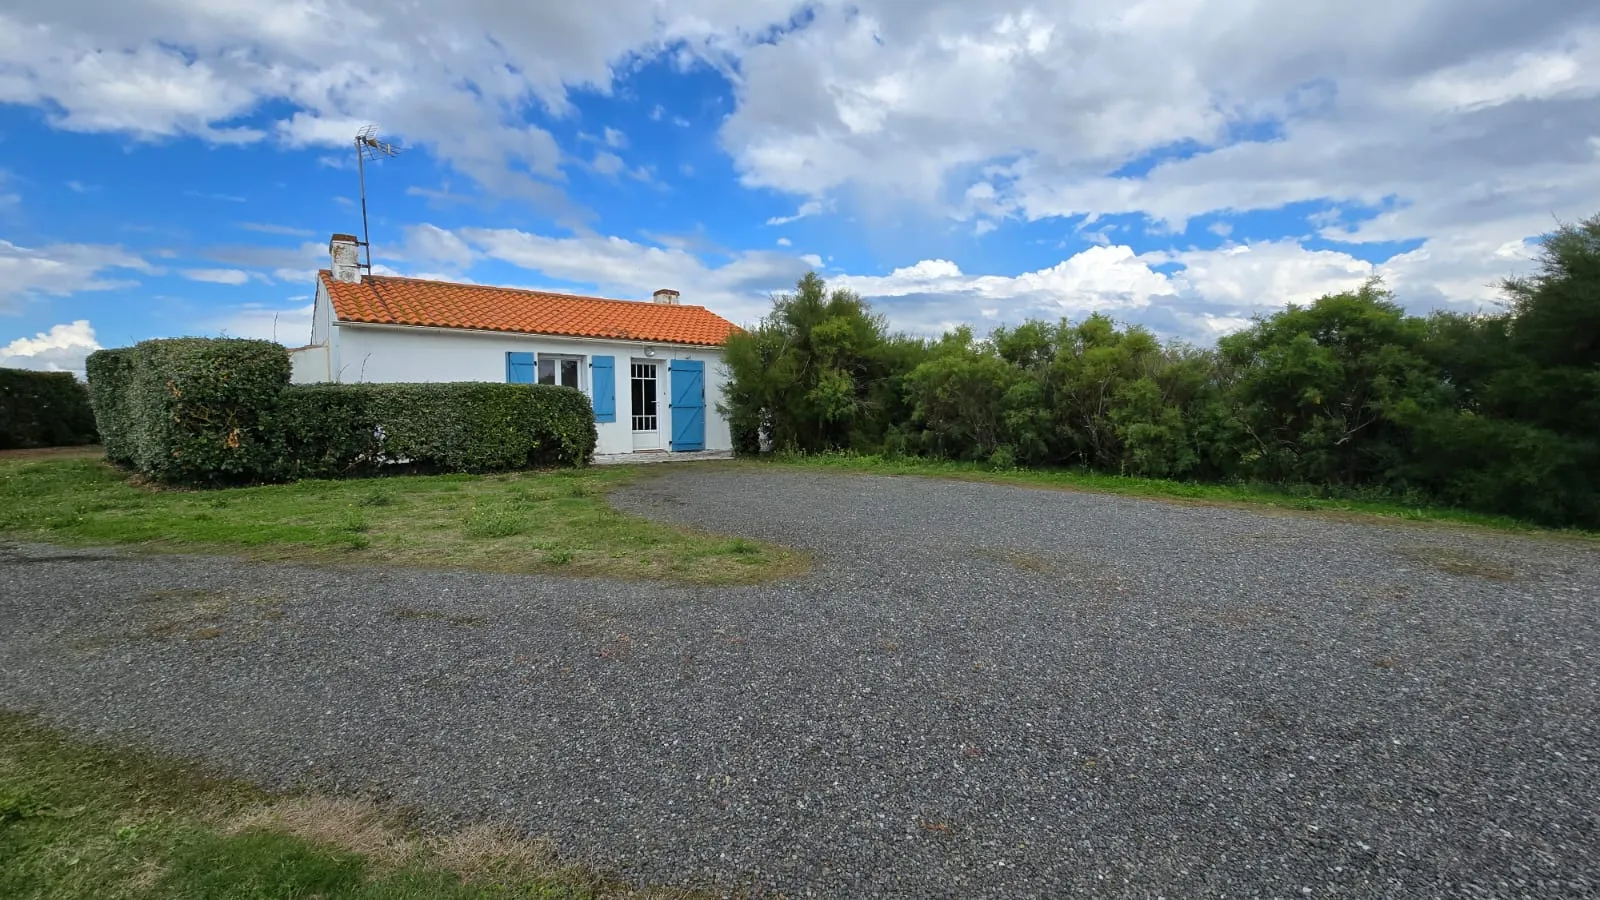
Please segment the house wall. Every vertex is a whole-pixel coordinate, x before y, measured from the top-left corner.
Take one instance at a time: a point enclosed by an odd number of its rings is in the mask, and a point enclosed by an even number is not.
[[[614,356],[615,362],[617,413],[615,422],[597,424],[597,454],[630,453],[634,451],[631,417],[631,360],[646,359],[646,348],[653,348],[659,365],[658,402],[663,432],[663,450],[670,433],[667,361],[675,358],[705,362],[706,450],[732,450],[731,434],[727,421],[715,408],[728,377],[718,348],[686,348],[669,344],[514,335],[446,329],[334,324],[328,339],[334,382],[354,383],[483,381],[505,382],[507,352],[549,353],[582,356]],[[580,367],[581,389],[592,398],[592,369],[587,365]]]

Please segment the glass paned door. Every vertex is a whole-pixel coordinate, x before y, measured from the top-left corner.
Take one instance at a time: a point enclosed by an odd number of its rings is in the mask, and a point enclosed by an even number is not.
[[[632,362],[631,366],[632,428],[633,432],[659,432],[657,369],[657,363]]]

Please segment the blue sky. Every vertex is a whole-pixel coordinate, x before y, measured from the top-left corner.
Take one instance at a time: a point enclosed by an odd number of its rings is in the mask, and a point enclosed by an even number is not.
[[[1526,270],[1538,234],[1600,209],[1600,16],[1588,3],[1553,0],[1532,11],[1486,0],[1362,0],[1267,12],[1245,0],[1144,0],[1112,9],[1075,1],[968,3],[596,0],[570,8],[496,0],[419,6],[402,18],[378,0],[131,0],[110,10],[91,4],[22,0],[0,15],[0,365],[79,370],[87,351],[161,335],[226,333],[301,342],[309,329],[308,301],[330,232],[360,230],[351,137],[369,121],[406,151],[368,170],[375,260],[384,272],[640,298],[663,286],[745,323],[808,268],[864,295],[900,329],[917,332],[1103,312],[1202,344],[1272,309],[1381,276],[1410,309],[1477,308],[1496,300],[1498,279]]]

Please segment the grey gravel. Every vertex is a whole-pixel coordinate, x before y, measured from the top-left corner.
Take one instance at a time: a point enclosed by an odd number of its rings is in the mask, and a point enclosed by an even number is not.
[[[492,818],[551,835],[561,849],[645,881],[775,890],[793,896],[975,896],[1550,897],[1600,894],[1600,662],[1596,661],[1600,552],[1579,543],[961,483],[699,466],[662,472],[614,496],[617,506],[652,517],[801,546],[816,554],[818,569],[800,580],[734,590],[407,570],[337,570],[8,544],[0,552],[0,702],[75,729],[203,759],[260,782],[368,795],[419,809],[441,822]]]

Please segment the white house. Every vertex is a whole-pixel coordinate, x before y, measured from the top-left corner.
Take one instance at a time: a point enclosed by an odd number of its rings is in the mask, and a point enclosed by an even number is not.
[[[355,237],[336,233],[330,241],[331,267],[318,274],[311,344],[291,351],[295,383],[500,381],[567,385],[588,394],[595,410],[598,438],[596,456],[668,452],[731,451],[729,423],[715,408],[727,375],[722,359],[723,343],[738,327],[701,306],[681,305],[678,290],[657,290],[652,302],[603,299],[526,290],[362,274]]]

